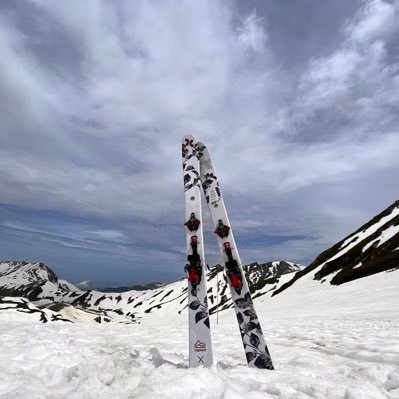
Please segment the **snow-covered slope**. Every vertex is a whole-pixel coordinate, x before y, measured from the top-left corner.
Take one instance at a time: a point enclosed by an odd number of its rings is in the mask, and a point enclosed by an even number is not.
[[[111,320],[125,323],[161,317],[168,318],[172,314],[180,314],[187,306],[187,280],[185,279],[151,290],[108,293],[93,290],[83,291],[64,281],[58,279],[54,272],[47,266],[42,263],[16,262],[2,262],[0,266],[0,295],[24,296],[40,307],[54,308],[62,314],[66,312],[65,305],[69,305],[67,317],[77,321],[82,319],[82,310],[86,313],[82,320],[107,321]],[[303,266],[289,262],[282,261],[262,264],[255,263],[245,267],[248,281],[254,296],[258,297],[278,287],[281,275],[302,270]],[[216,265],[208,275],[208,295],[211,313],[229,308],[233,306],[222,266]]]
[[[300,265],[284,261],[259,264],[255,263],[244,267],[251,291],[255,300],[260,299],[272,307],[267,312],[285,312],[289,302],[299,310],[307,302],[306,298],[310,297],[314,306],[325,301],[334,304],[342,303],[340,296],[345,291],[333,290],[331,286],[346,285],[355,280],[349,287],[354,287],[351,297],[360,297],[368,304],[368,299],[364,297],[363,283],[369,291],[373,284],[356,281],[362,277],[398,269],[399,265],[399,200],[358,230],[317,257],[313,263],[306,268]],[[58,278],[47,266],[41,263],[15,262],[2,262],[0,266],[0,295],[21,296],[28,298],[40,307],[52,307],[70,319],[76,320],[114,321],[123,323],[140,322],[149,322],[176,317],[185,317],[187,304],[187,282],[185,278],[179,281],[149,290],[106,293],[94,290],[84,291]],[[216,264],[207,275],[209,308],[211,314],[233,308],[228,285],[222,267]],[[385,291],[389,297],[387,302],[398,294],[385,286],[385,277],[373,276],[371,281],[375,284],[374,289]],[[399,273],[394,272],[390,274],[396,278]],[[288,297],[284,291],[290,288]],[[293,285],[300,288],[291,289]]]
[[[274,296],[260,298],[256,305],[262,314],[272,318],[299,317],[355,317],[359,315],[368,317],[395,318],[399,317],[399,271],[386,271],[380,273],[355,280],[339,285],[331,285],[326,281],[322,283],[313,279],[313,275],[310,273],[299,279],[289,288]]]
[[[399,269],[399,201],[398,200],[355,232],[319,255],[308,267],[295,275],[288,283],[277,289],[274,295],[278,294],[289,287],[298,280],[309,274],[316,280],[322,283],[329,283],[335,285],[339,285],[368,276],[385,271]]]
[[[54,310],[40,309],[22,298],[2,298],[0,304],[0,373],[3,378],[0,388],[0,397],[13,399],[72,398],[123,398],[180,399],[191,398],[214,399],[302,398],[319,399],[399,399],[399,272],[394,268],[337,285],[330,283],[342,268],[315,280],[315,275],[327,265],[360,246],[362,254],[371,248],[378,249],[395,238],[396,224],[391,211],[371,225],[355,233],[322,255],[314,268],[297,271],[293,280],[293,273],[281,274],[284,264],[271,264],[273,270],[254,264],[248,267],[247,274],[254,288],[255,304],[275,367],[274,371],[247,368],[238,329],[221,268],[216,266],[209,274],[208,291],[212,311],[211,322],[215,367],[188,369],[186,293],[188,283],[185,279],[154,290],[107,294],[95,291],[81,291],[60,280],[47,282],[41,272],[32,272],[33,265],[25,265],[28,269],[23,279],[15,268],[5,267],[5,285],[9,291],[14,286],[35,298],[35,304],[50,306]],[[77,311],[99,314],[111,314],[125,321],[130,314],[141,320],[141,324],[110,324],[76,325],[72,323],[49,323],[38,325],[16,322],[21,320],[39,322],[43,313],[47,316],[53,312],[65,318],[76,318]],[[39,276],[41,290],[36,296],[32,276]],[[377,251],[374,258],[371,251],[367,259],[379,259],[381,252]],[[289,288],[271,295],[289,282]],[[353,269],[361,267],[352,261]],[[279,275],[272,271],[280,268]],[[0,287],[4,279],[0,275]]]
[[[73,285],[63,280],[59,280],[55,273],[46,265],[42,262],[10,261],[10,262],[0,262],[0,287],[2,295],[18,296],[25,297],[31,300],[35,300],[39,298],[44,294],[50,297],[55,296],[61,297],[71,292],[82,292]],[[51,299],[55,302],[55,297]]]
[[[39,322],[46,323],[50,321],[55,322],[71,322],[71,320],[56,312],[54,312],[48,309],[40,309],[25,298],[11,297],[4,297],[0,296],[0,321],[3,322],[17,321],[28,322]]]
[[[244,266],[244,268],[251,292],[256,297],[263,295],[268,289],[264,290],[266,286],[270,286],[279,283],[280,277],[284,275],[290,274],[292,278],[294,272],[295,273],[304,270],[305,266],[296,263],[285,261],[276,261],[260,264],[256,262],[249,265]]]
[[[275,367],[274,371],[247,368],[233,308],[220,313],[218,325],[214,314],[211,318],[212,336],[215,359],[215,367],[188,369],[187,330],[187,315],[170,314],[168,318],[141,324],[119,325],[75,325],[71,323],[48,323],[39,326],[3,320],[0,324],[0,373],[3,379],[0,385],[0,398],[15,399],[69,398],[73,399],[90,398],[184,399],[188,398],[217,399],[397,399],[399,395],[399,316],[397,287],[399,282],[399,273],[393,272],[375,275],[337,286],[316,282],[308,275],[288,290],[272,298],[266,295],[255,300],[258,312]]]

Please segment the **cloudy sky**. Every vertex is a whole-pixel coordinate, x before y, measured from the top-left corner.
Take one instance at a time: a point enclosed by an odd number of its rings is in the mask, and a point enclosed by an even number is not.
[[[89,280],[99,287],[156,281],[171,281],[182,277],[185,259],[184,204],[181,164],[181,137],[191,133],[207,144],[214,158],[243,262],[285,259],[308,264],[313,258],[399,198],[399,0],[320,0],[176,1],[104,1],[1,0],[0,9],[0,259],[46,261],[59,276],[74,282]],[[208,264],[220,262],[208,217],[204,222]]]

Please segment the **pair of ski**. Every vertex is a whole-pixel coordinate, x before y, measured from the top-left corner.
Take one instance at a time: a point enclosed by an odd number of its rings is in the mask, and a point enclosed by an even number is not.
[[[200,365],[209,366],[213,364],[213,357],[208,308],[202,222],[201,193],[202,189],[209,208],[219,247],[223,257],[225,265],[224,269],[229,283],[232,298],[248,365],[259,368],[273,370],[273,365],[251,297],[228,218],[222,194],[209,152],[204,144],[195,140],[193,136],[184,136],[182,144],[182,150],[186,212],[186,223],[187,262],[185,269],[188,275],[189,345],[189,367],[195,367]]]

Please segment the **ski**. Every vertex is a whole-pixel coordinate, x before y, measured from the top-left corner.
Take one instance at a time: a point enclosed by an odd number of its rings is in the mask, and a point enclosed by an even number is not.
[[[223,257],[225,265],[225,270],[230,286],[230,290],[241,335],[247,361],[249,366],[265,369],[274,370],[273,365],[254,306],[235,242],[232,229],[229,221],[218,179],[207,147],[202,143],[198,142],[198,155],[200,159],[200,179],[205,198],[208,205],[217,238],[219,248]]]
[[[207,367],[213,365],[213,359],[211,335],[210,330],[205,268],[202,221],[201,196],[200,173],[200,167],[198,155],[198,145],[193,136],[184,136],[182,144],[182,154],[184,181],[185,201],[186,205],[184,226],[185,226],[187,250],[187,263],[184,268],[188,278],[188,302],[189,324],[189,367],[196,367],[201,365]]]

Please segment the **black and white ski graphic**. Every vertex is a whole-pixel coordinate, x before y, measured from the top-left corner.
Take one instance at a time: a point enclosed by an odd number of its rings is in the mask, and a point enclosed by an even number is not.
[[[185,214],[185,224],[187,251],[187,263],[184,267],[188,277],[188,302],[189,324],[189,363],[190,367],[205,366],[211,366],[213,363],[213,357],[207,298],[206,276],[204,268],[205,264],[202,223],[200,171],[198,152],[198,146],[193,136],[184,136],[182,144],[182,157],[183,163],[184,185],[186,207]]]
[[[204,144],[198,142],[197,150],[200,158],[200,178],[204,194],[210,211],[216,234],[219,247],[223,257],[225,265],[225,270],[229,283],[232,298],[247,360],[249,366],[265,369],[274,369],[273,365],[253,303],[237,249],[225,206],[220,186],[217,177],[209,152]]]

